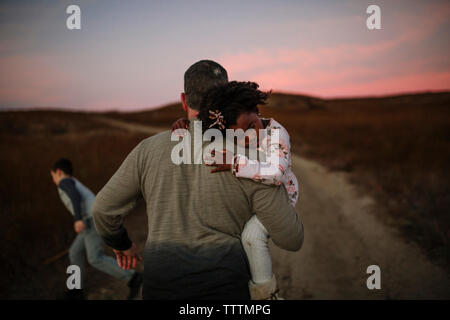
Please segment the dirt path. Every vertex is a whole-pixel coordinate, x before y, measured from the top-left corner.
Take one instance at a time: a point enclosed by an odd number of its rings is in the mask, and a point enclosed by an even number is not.
[[[282,250],[273,245],[271,247],[274,269],[278,279],[282,296],[289,299],[412,299],[450,298],[450,277],[446,272],[431,263],[416,245],[408,242],[400,236],[396,230],[381,223],[376,217],[382,209],[368,195],[359,195],[344,173],[330,172],[316,162],[293,155],[293,167],[301,185],[300,198],[297,207],[305,227],[305,241],[302,249],[298,252],[293,253]],[[123,129],[151,134],[159,132],[160,128],[135,124],[113,119],[101,118],[101,121]],[[381,290],[368,290],[366,286],[366,270],[369,265],[378,265],[381,269]],[[144,217],[140,215],[130,221],[133,225],[142,226]],[[145,241],[145,232],[141,231],[139,242]],[[94,291],[92,298],[101,298]],[[110,288],[111,294],[116,290]]]
[[[301,185],[300,198],[297,207],[305,227],[305,240],[303,248],[294,254],[271,246],[274,263],[274,268],[278,276],[282,292],[287,299],[411,299],[450,298],[450,278],[446,272],[430,263],[418,247],[400,237],[397,231],[381,223],[376,217],[382,209],[368,196],[359,196],[353,185],[349,184],[346,174],[330,172],[315,162],[294,155],[293,167]],[[366,270],[368,265],[379,265],[381,272],[381,290],[368,290],[366,286],[367,275]]]

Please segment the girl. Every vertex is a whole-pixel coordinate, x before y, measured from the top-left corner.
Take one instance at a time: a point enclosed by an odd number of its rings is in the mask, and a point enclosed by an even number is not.
[[[210,172],[229,171],[238,178],[248,178],[264,184],[284,185],[287,191],[290,203],[295,207],[298,197],[298,182],[291,168],[291,160],[289,135],[285,128],[273,119],[264,119],[259,117],[258,105],[265,104],[268,94],[258,90],[258,84],[251,82],[238,82],[234,81],[220,87],[211,89],[205,96],[201,105],[198,117],[202,122],[203,131],[212,128],[220,129],[224,134],[226,129],[256,130],[257,148],[267,156],[264,162],[250,159],[242,154],[236,154],[233,158],[232,163],[210,164],[216,168]],[[241,238],[243,246],[248,258],[252,278],[249,284],[250,293],[253,300],[280,299],[277,294],[278,290],[275,277],[272,272],[272,265],[268,245],[269,234],[264,226],[255,215],[246,223]],[[173,130],[180,128],[188,128],[189,121],[183,118],[176,121],[173,126]],[[260,142],[259,129],[266,129],[266,134]],[[250,138],[244,142],[248,146]]]

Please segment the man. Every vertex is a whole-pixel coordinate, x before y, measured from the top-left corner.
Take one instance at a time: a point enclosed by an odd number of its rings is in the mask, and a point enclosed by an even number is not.
[[[92,219],[92,207],[95,200],[95,195],[86,187],[80,182],[72,176],[73,172],[72,164],[70,160],[62,158],[55,163],[51,170],[51,174],[53,181],[57,187],[59,195],[63,203],[74,217],[74,228],[77,235],[70,248],[69,253],[70,264],[80,266],[82,279],[84,275],[85,254],[90,265],[118,279],[126,280],[130,289],[128,299],[133,299],[138,295],[142,282],[142,275],[132,270],[124,270],[119,267],[115,259],[104,254],[104,243],[96,231]],[[84,296],[84,291],[75,289],[68,291],[68,298],[82,299]]]
[[[285,188],[264,185],[248,180],[236,178],[226,173],[210,174],[210,167],[200,164],[174,164],[171,160],[171,150],[178,142],[171,142],[171,131],[166,131],[142,141],[127,157],[118,170],[97,196],[94,206],[94,219],[97,230],[107,244],[115,248],[118,261],[126,269],[135,264],[139,256],[123,225],[123,220],[141,197],[145,200],[148,214],[148,237],[144,253],[144,276],[143,299],[249,299],[248,281],[250,277],[247,259],[240,241],[240,237],[245,223],[255,213],[268,231],[276,245],[287,250],[297,251],[301,247],[303,240],[303,227],[293,207],[289,203]],[[192,123],[198,113],[201,100],[208,89],[227,83],[228,79],[225,69],[214,61],[202,60],[191,66],[185,73],[185,92],[180,95],[183,107]],[[189,129],[192,138],[194,125],[190,125]]]

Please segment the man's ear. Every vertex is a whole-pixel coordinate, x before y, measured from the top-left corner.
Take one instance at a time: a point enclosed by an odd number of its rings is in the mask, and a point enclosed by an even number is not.
[[[186,103],[186,97],[184,92],[182,92],[180,97],[181,99],[183,110],[186,112],[188,112],[188,107]]]

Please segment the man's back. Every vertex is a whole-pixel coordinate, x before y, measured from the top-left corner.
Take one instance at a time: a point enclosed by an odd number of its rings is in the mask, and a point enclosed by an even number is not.
[[[80,213],[82,218],[88,218],[92,216],[92,208],[95,200],[95,196],[90,189],[83,185],[80,181],[73,177],[69,177],[62,180],[61,181],[58,186],[58,191],[60,198],[64,204],[71,214],[75,216],[75,206],[79,206]]]
[[[149,228],[148,239],[144,256],[146,275],[144,290],[150,293],[149,296],[159,297],[154,294],[173,285],[173,298],[198,297],[207,294],[205,298],[214,297],[249,299],[247,285],[249,274],[246,258],[241,245],[240,238],[245,222],[250,218],[249,203],[241,183],[236,183],[236,179],[230,174],[222,173],[210,174],[211,168],[204,165],[185,164],[177,165],[173,164],[170,158],[171,148],[169,133],[163,133],[156,143],[158,151],[154,154],[162,159],[148,162],[160,164],[156,170],[149,169],[143,181],[144,192],[148,213]]]
[[[296,250],[300,247],[303,236],[302,226],[293,208],[289,204],[285,188],[267,186],[244,179],[237,179],[227,172],[210,174],[211,168],[204,165],[186,164],[176,165],[171,160],[172,149],[178,142],[170,142],[170,133],[168,131],[147,139],[140,143],[127,158],[118,171],[98,195],[94,210],[94,214],[99,232],[113,247],[116,240],[121,237],[111,233],[107,226],[110,222],[108,216],[127,213],[140,192],[147,206],[149,232],[144,254],[145,271],[144,284],[144,298],[151,299],[249,299],[247,283],[250,277],[245,253],[239,240],[246,221],[256,212],[270,233],[272,228],[275,243],[279,240],[287,249]],[[289,212],[281,213],[276,210],[285,210]]]
[[[83,199],[82,206],[82,211],[85,212],[87,217],[91,217],[92,215],[92,208],[95,201],[95,194],[88,188],[75,178],[73,178],[77,190],[80,194],[82,199]]]

